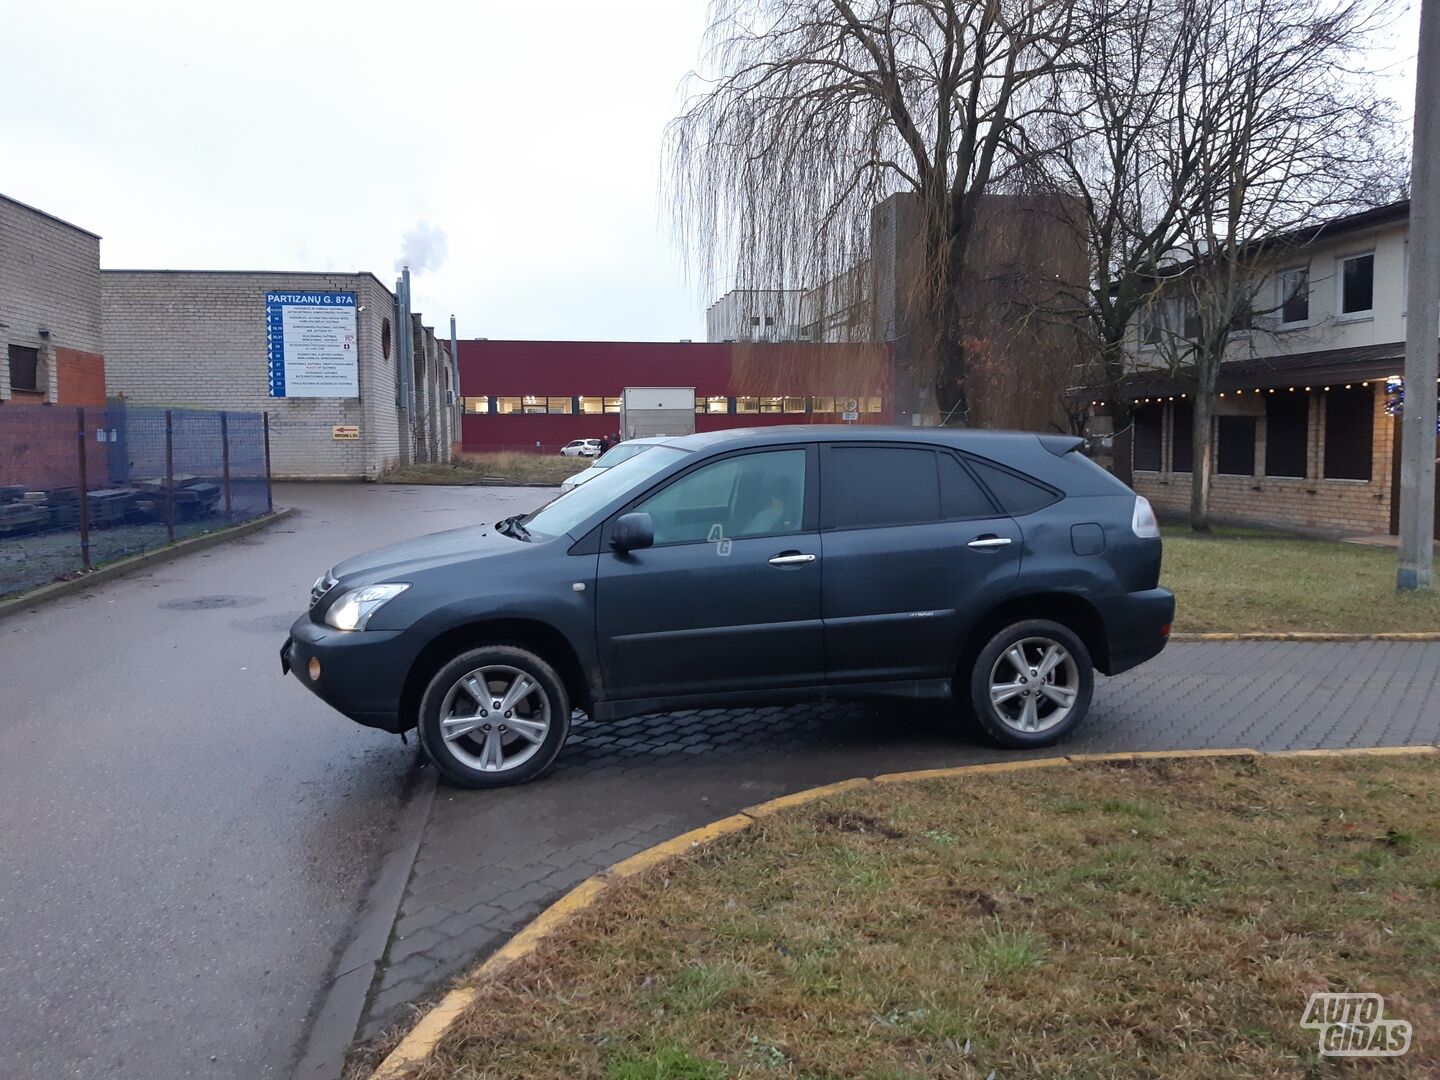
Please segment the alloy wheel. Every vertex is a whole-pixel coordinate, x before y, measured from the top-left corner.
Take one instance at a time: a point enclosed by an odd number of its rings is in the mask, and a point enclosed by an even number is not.
[[[459,678],[447,693],[440,707],[440,731],[446,749],[458,762],[481,772],[505,772],[519,767],[536,755],[551,729],[551,703],[539,680],[524,671],[506,665],[490,665],[473,670]]]
[[[1073,709],[1080,690],[1079,669],[1073,656],[1062,644],[1046,637],[1026,637],[1014,643],[1004,650],[993,666],[989,678],[989,696],[995,715],[1003,724],[1017,732],[1032,734],[1046,731],[1064,722]]]

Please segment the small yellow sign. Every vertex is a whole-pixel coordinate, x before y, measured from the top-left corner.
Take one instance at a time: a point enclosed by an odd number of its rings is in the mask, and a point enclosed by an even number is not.
[[[358,425],[337,425],[332,428],[332,438],[338,440],[357,440],[360,436],[360,429]]]

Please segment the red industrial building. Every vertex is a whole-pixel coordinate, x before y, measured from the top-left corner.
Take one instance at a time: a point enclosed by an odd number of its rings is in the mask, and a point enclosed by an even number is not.
[[[891,395],[892,353],[888,346],[863,344],[521,341],[459,340],[460,387],[464,403],[461,449],[472,452],[507,450],[553,452],[574,439],[618,435],[620,398],[626,386],[694,387],[696,396],[696,431],[778,424],[841,422],[848,401],[858,402],[859,423],[886,424],[893,422]]]

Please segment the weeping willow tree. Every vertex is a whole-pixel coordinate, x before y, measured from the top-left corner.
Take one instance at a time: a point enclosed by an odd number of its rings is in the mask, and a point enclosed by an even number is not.
[[[707,285],[724,278],[740,289],[831,288],[871,254],[871,210],[894,194],[914,197],[916,249],[896,256],[906,264],[896,345],[898,409],[962,423],[966,416],[966,349],[959,290],[983,195],[1002,189],[1017,169],[1018,133],[1034,118],[1057,107],[1059,77],[1082,30],[1070,0],[714,0],[702,68],[692,79],[690,98],[667,132],[665,180],[678,225],[678,239]]]

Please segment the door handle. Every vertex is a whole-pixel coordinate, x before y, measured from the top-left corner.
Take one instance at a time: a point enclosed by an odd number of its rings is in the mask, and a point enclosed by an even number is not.
[[[793,552],[779,554],[768,560],[771,565],[781,567],[804,565],[815,561],[816,556],[812,554]]]
[[[1009,538],[990,535],[985,535],[971,540],[967,546],[976,549],[992,549],[1010,545],[1013,541]]]

